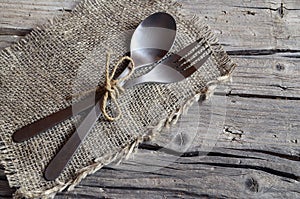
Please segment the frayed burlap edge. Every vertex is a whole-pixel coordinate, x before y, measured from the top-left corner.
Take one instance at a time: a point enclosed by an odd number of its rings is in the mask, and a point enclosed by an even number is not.
[[[177,110],[172,113],[165,119],[159,121],[157,125],[151,128],[152,130],[142,136],[138,137],[130,144],[114,154],[110,154],[94,160],[94,163],[78,171],[75,178],[66,182],[62,182],[56,181],[57,185],[50,189],[43,191],[26,191],[20,188],[14,193],[13,197],[17,199],[22,198],[53,198],[59,192],[73,190],[86,176],[94,173],[101,169],[104,166],[116,161],[120,162],[136,152],[137,146],[141,143],[147,140],[151,140],[164,129],[176,124],[181,115],[185,114],[195,101],[198,101],[204,95],[206,100],[212,95],[217,85],[224,82],[231,81],[231,76],[232,72],[236,66],[225,52],[222,47],[217,43],[217,39],[213,33],[207,35],[212,43],[218,44],[210,47],[216,48],[213,50],[225,53],[217,59],[219,67],[225,71],[221,71],[221,76],[217,79],[207,83],[207,86],[194,96],[188,100]],[[1,164],[4,165],[6,175],[9,181],[10,186],[13,187],[16,180],[14,176],[16,172],[14,168],[14,164],[17,160],[12,155],[12,149],[8,146],[5,143],[2,139],[0,142],[0,147],[1,155],[0,153]],[[48,27],[50,25],[43,25],[33,30],[31,34],[28,35],[17,43],[2,50],[9,55],[13,55],[11,50],[17,50],[22,44],[27,43],[27,39],[35,36],[35,32]],[[74,12],[83,7],[86,2],[84,1],[77,5],[72,13],[66,13],[65,15],[56,17],[50,21],[52,25],[61,21],[63,17],[72,16]],[[189,13],[183,11],[182,13],[185,17],[190,19],[195,24],[200,25],[198,26],[204,25],[201,19],[196,15],[188,17]],[[180,3],[169,0],[176,6],[182,7]],[[4,121],[0,121],[0,125],[4,126]],[[230,69],[226,71],[226,65]]]
[[[137,148],[142,142],[152,140],[157,135],[164,129],[176,124],[182,115],[186,114],[188,110],[193,104],[194,102],[198,101],[204,97],[204,101],[208,99],[212,96],[217,85],[230,81],[232,81],[230,72],[230,74],[223,76],[221,76],[216,80],[209,82],[208,85],[197,94],[185,102],[181,107],[181,108],[173,112],[170,116],[163,120],[159,121],[157,125],[153,127],[151,131],[144,135],[136,138],[132,143],[115,154],[111,154],[101,158],[94,160],[94,163],[78,171],[76,178],[65,183],[57,181],[58,185],[49,190],[43,191],[28,192],[21,189],[17,190],[14,195],[14,198],[19,199],[24,198],[54,198],[58,192],[67,191],[72,191],[83,179],[99,170],[104,166],[116,161],[118,165],[122,161],[128,159],[132,155],[137,152]]]

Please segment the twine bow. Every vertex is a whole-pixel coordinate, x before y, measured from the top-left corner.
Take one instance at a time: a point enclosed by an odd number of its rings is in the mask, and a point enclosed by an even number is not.
[[[104,90],[105,88],[105,93],[103,97],[103,99],[101,103],[101,110],[105,118],[110,121],[114,121],[120,118],[121,114],[121,111],[120,106],[117,101],[118,96],[119,98],[120,92],[124,92],[124,89],[118,84],[121,82],[126,80],[130,78],[134,71],[135,65],[133,59],[128,56],[122,57],[117,63],[114,67],[111,73],[109,72],[110,58],[111,53],[107,52],[106,69],[106,80]],[[117,69],[125,60],[127,60],[131,63],[127,66],[130,68],[130,72],[124,77],[117,79],[113,79]],[[108,114],[106,110],[107,106],[107,103],[109,98],[111,98],[111,100],[115,105],[117,109],[117,114],[115,117]]]

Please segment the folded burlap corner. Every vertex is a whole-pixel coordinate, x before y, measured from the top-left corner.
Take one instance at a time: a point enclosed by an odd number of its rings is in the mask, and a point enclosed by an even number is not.
[[[190,103],[202,93],[207,92],[211,85],[217,84],[221,81],[228,79],[235,66],[216,40],[207,25],[203,24],[199,18],[186,16],[180,5],[172,0],[152,0],[148,1],[128,0],[111,1],[101,0],[83,0],[74,11],[56,19],[50,24],[36,29],[17,44],[0,52],[0,81],[1,85],[0,108],[1,115],[0,120],[1,158],[10,186],[18,188],[14,196],[18,198],[50,197],[67,188],[71,189],[87,175],[99,170],[102,166],[125,157],[132,152],[139,142],[151,138],[168,124],[177,119]],[[104,84],[106,55],[108,50],[112,51],[111,67],[125,54],[129,51],[128,46],[129,36],[141,21],[151,14],[158,11],[168,12],[176,19],[178,30],[176,41],[172,51],[174,52],[200,38],[205,38],[213,53],[209,60],[191,77],[182,82],[165,85],[155,84],[144,84],[128,90],[118,98],[123,116],[115,122],[108,122],[102,116],[60,177],[55,181],[46,181],[43,176],[45,167],[69,137],[72,130],[82,118],[78,115],[21,144],[14,143],[11,136],[18,129],[22,127],[72,104],[68,96]],[[134,77],[145,73],[150,67],[136,71]]]

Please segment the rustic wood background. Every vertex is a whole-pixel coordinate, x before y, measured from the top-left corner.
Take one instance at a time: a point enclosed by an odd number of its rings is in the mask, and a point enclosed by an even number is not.
[[[239,65],[233,76],[233,82],[218,88],[211,101],[205,101],[200,108],[196,105],[181,122],[181,127],[164,134],[158,141],[141,145],[138,153],[132,158],[122,164],[118,167],[111,165],[88,177],[77,186],[74,191],[58,194],[56,199],[70,198],[180,198],[300,198],[300,77],[300,0],[272,0],[268,1],[254,0],[232,0],[222,1],[212,0],[208,1],[200,0],[179,0],[190,13],[198,15],[210,25],[217,35],[224,47]],[[65,12],[70,12],[80,0],[0,0],[0,49],[12,45],[31,31],[35,27]],[[0,198],[10,198],[14,190],[9,187],[2,168],[0,172]],[[167,142],[169,149],[161,149]],[[179,151],[191,145],[186,151]]]

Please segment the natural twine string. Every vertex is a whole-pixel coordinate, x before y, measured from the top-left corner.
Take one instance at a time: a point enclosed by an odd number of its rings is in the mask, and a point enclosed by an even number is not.
[[[114,121],[120,118],[121,117],[121,113],[120,106],[117,101],[118,96],[119,98],[120,92],[124,91],[123,87],[118,83],[125,81],[130,78],[134,71],[135,67],[135,65],[133,59],[128,56],[122,57],[117,63],[114,67],[112,72],[111,74],[109,73],[110,57],[111,53],[109,52],[107,53],[106,68],[106,81],[105,90],[106,90],[101,103],[101,110],[106,119],[110,121]],[[130,72],[124,77],[117,79],[113,79],[117,69],[125,60],[129,61],[130,62],[128,66],[130,70]],[[108,114],[106,110],[107,106],[107,102],[109,97],[110,97],[112,102],[116,105],[117,109],[117,114],[115,117]]]
[[[103,98],[102,99],[100,103],[101,103],[101,110],[105,118],[110,121],[114,121],[120,118],[121,114],[120,106],[117,102],[117,98],[119,97],[120,93],[120,92],[124,92],[124,89],[120,86],[120,82],[122,82],[130,78],[134,71],[135,65],[133,59],[128,56],[122,57],[117,63],[114,67],[112,72],[110,75],[109,70],[111,52],[107,52],[106,69],[105,73],[106,73],[105,87],[99,86],[96,87],[87,91],[81,92],[77,94],[71,94],[73,95],[67,97],[67,99],[70,99],[76,97],[84,96],[91,93],[96,92],[104,92]],[[130,70],[130,72],[124,77],[115,80],[113,79],[118,68],[125,60],[126,60],[130,62],[128,66],[127,66]],[[109,97],[111,98],[112,102],[116,105],[117,109],[117,116],[110,116],[107,112],[106,110]]]

